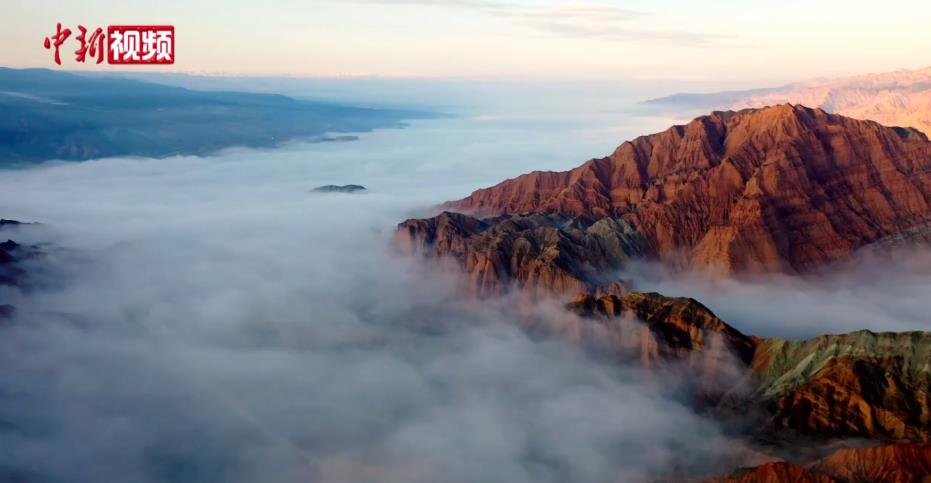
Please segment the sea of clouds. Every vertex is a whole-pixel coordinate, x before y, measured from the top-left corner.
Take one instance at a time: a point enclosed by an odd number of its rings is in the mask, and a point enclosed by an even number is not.
[[[683,470],[707,470],[737,446],[714,421],[695,413],[664,378],[590,356],[564,341],[528,335],[506,301],[479,303],[460,300],[448,273],[431,270],[390,250],[395,224],[442,201],[532,169],[565,169],[610,151],[625,138],[663,128],[665,120],[646,117],[618,125],[612,116],[591,120],[579,115],[533,121],[493,114],[419,122],[406,129],[378,131],[351,143],[292,144],[275,150],[232,149],[211,157],[121,158],[0,172],[2,217],[42,223],[3,232],[21,243],[42,244],[45,255],[26,264],[32,274],[26,289],[0,288],[0,302],[17,305],[17,317],[0,329],[0,472],[34,481],[215,482],[541,482],[635,481]],[[766,335],[807,336],[831,330],[924,328],[927,286],[878,265],[865,278],[806,285],[775,279],[744,283],[643,275],[645,286],[700,299],[744,331]],[[311,194],[309,188],[354,182],[370,188],[364,195]],[[556,306],[546,316],[560,317]]]
[[[442,199],[464,193],[483,178],[524,171],[529,164],[575,163],[593,135],[587,131],[559,139],[529,139],[528,130],[506,121],[437,120],[405,130],[372,133],[359,142],[295,145],[272,151],[237,149],[207,158],[110,159],[74,164],[53,164],[0,174],[0,201],[5,217],[42,223],[4,232],[21,243],[41,243],[46,255],[27,263],[32,273],[27,290],[3,288],[0,297],[17,306],[17,318],[3,327],[0,362],[0,470],[36,481],[413,482],[634,480],[681,463],[683,447],[698,458],[729,446],[719,427],[695,413],[661,384],[636,370],[593,360],[566,343],[527,336],[506,307],[459,301],[447,276],[397,256],[389,244],[396,223]],[[369,193],[354,195],[308,194],[315,185],[352,182],[369,186]]]

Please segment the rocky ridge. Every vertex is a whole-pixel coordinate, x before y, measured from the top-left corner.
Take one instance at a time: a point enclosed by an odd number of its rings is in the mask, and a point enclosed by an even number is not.
[[[464,263],[467,270],[485,270],[481,283],[500,285],[504,275],[515,275],[516,282],[525,282],[542,271],[533,266],[493,271],[499,280],[489,281],[488,265],[498,267],[487,243],[470,240],[476,234],[494,233],[497,258],[510,261],[515,254],[507,246],[526,247],[516,240],[527,237],[527,230],[493,230],[497,223],[544,214],[566,220],[580,217],[593,222],[610,218],[628,243],[609,261],[615,265],[629,258],[648,258],[673,266],[725,272],[806,272],[846,258],[861,247],[931,242],[931,142],[917,130],[884,127],[874,122],[860,121],[800,106],[782,105],[763,109],[713,113],[683,125],[624,143],[609,157],[594,159],[573,170],[562,172],[533,172],[475,192],[464,199],[444,204],[443,210],[464,213],[452,221],[448,212],[432,220],[408,220],[400,225],[398,235],[400,246],[430,248],[426,254],[450,255]],[[551,224],[551,238],[569,237],[568,225]],[[566,277],[559,276],[543,283],[559,290]],[[589,273],[569,273],[584,283],[592,283]],[[518,257],[514,260],[539,262],[538,257]],[[559,266],[555,261],[544,272]]]
[[[753,468],[739,470],[728,476],[711,479],[706,483],[779,483],[783,482],[804,483],[858,483],[862,482],[885,483],[918,483],[931,481],[931,445],[925,444],[902,443],[875,447],[841,449],[823,458],[801,464],[779,461],[767,463]]]
[[[807,340],[788,340],[744,335],[717,317],[714,313],[694,299],[666,297],[656,293],[629,293],[622,296],[610,295],[601,298],[583,294],[567,305],[570,310],[600,330],[584,330],[594,338],[584,342],[590,346],[609,347],[619,358],[639,360],[647,369],[661,368],[671,363],[687,364],[701,380],[701,388],[715,388],[714,392],[703,392],[702,396],[714,396],[720,415],[762,413],[762,426],[754,429],[755,436],[785,440],[802,437],[807,439],[860,438],[888,441],[901,440],[931,442],[931,332],[875,333],[866,330],[846,334],[822,336]]]
[[[649,370],[686,369],[699,408],[726,420],[743,420],[745,437],[769,444],[821,444],[840,438],[860,438],[876,442],[931,442],[931,332],[893,333],[854,332],[799,341],[747,336],[721,320],[697,300],[630,291],[633,285],[617,278],[629,263],[640,260],[657,261],[675,270],[688,269],[737,274],[752,272],[807,273],[846,259],[859,250],[931,243],[931,142],[918,130],[886,127],[800,106],[785,105],[737,112],[716,112],[683,125],[625,143],[611,154],[565,172],[533,172],[478,191],[464,199],[446,203],[434,218],[406,220],[399,225],[394,244],[403,252],[432,262],[452,261],[462,269],[468,291],[479,298],[512,291],[560,298],[580,294],[567,305],[571,313],[557,330],[586,345],[625,361],[636,361]],[[847,475],[779,461],[727,481],[860,481],[873,470]],[[876,481],[899,482],[899,473],[884,469]],[[921,467],[903,466],[904,471],[928,475]]]

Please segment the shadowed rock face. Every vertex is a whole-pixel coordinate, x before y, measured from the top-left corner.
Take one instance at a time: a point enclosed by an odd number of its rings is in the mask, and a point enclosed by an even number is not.
[[[757,344],[757,339],[746,336],[724,322],[698,301],[688,298],[671,298],[655,293],[628,293],[620,296],[610,295],[599,298],[589,295],[578,295],[568,306],[569,310],[581,316],[591,318],[610,327],[612,321],[626,318],[642,324],[650,333],[649,339],[642,336],[630,338],[639,341],[644,345],[639,348],[645,362],[657,358],[682,360],[694,353],[714,348],[726,350],[743,365],[749,367],[752,361]],[[719,343],[720,347],[711,347]]]
[[[667,297],[653,293],[629,293],[602,297],[581,296],[568,305],[569,309],[600,328],[599,334],[612,342],[610,346],[626,359],[632,353],[638,354],[645,367],[653,368],[672,361],[687,364],[697,377],[705,378],[700,387],[716,389],[701,395],[723,395],[716,410],[721,416],[764,414],[762,424],[754,430],[757,435],[789,441],[796,437],[817,440],[850,437],[887,440],[931,441],[931,332],[893,333],[875,333],[864,331],[819,337],[802,341],[791,341],[775,338],[765,339],[744,335],[718,318],[708,309],[693,299]],[[722,351],[733,356],[723,358]]]
[[[796,464],[785,462],[772,462],[750,469],[738,471],[729,476],[708,480],[708,483],[775,483],[788,482],[811,483],[859,483],[863,482],[884,483],[917,483],[931,480],[931,445],[923,444],[903,443],[869,448],[859,448],[838,450],[824,458],[805,464]]]
[[[679,266],[703,267],[725,272],[754,271],[806,271],[847,257],[856,249],[873,244],[931,241],[931,144],[925,135],[913,129],[891,128],[799,106],[783,105],[739,112],[716,112],[683,125],[624,143],[606,158],[594,159],[573,170],[562,172],[533,172],[478,191],[464,199],[444,204],[444,209],[485,216],[542,212],[566,217],[611,218],[623,223],[641,239],[643,255]]]
[[[570,294],[588,292],[621,294],[625,289],[612,275],[631,259],[645,256],[645,239],[626,222],[610,218],[593,219],[585,216],[569,217],[559,215],[537,214],[504,216],[482,220],[466,215],[445,212],[436,217],[422,220],[407,220],[399,225],[395,244],[406,254],[422,254],[430,258],[446,257],[455,260],[468,275],[470,288],[479,296],[499,295],[514,287],[547,293]]]
[[[656,293],[635,293],[601,296],[579,295],[566,307],[575,314],[581,316],[581,320],[574,323],[583,326],[574,332],[584,335],[580,339],[587,348],[607,352],[617,360],[636,363],[650,371],[673,369],[672,373],[682,380],[682,388],[697,406],[704,407],[716,404],[731,392],[745,393],[744,383],[756,348],[756,338],[746,336],[725,323],[707,308],[694,299],[666,297]]]

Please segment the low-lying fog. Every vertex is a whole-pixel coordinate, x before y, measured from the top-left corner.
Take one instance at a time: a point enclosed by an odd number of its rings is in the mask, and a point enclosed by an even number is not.
[[[638,117],[619,124],[610,116],[529,122],[491,115],[415,123],[411,128],[364,134],[359,142],[292,145],[273,151],[233,150],[209,158],[113,159],[0,172],[0,216],[44,224],[2,233],[22,243],[46,243],[47,257],[37,262],[29,293],[0,287],[0,302],[18,306],[18,319],[2,328],[0,368],[0,472],[43,481],[405,482],[538,481],[563,482],[630,481],[671,470],[670,465],[703,465],[734,446],[716,425],[678,402],[661,380],[592,360],[562,342],[534,340],[520,331],[503,304],[473,305],[457,300],[443,274],[425,271],[388,250],[395,223],[433,204],[532,169],[564,169],[609,152],[624,139],[663,128],[668,120]],[[885,267],[873,267],[868,277],[812,286],[777,280],[751,284],[684,279],[647,282],[674,294],[696,296],[739,328],[764,335],[812,335],[832,330],[922,328],[927,282],[900,278]],[[368,194],[308,194],[315,185],[365,184]]]

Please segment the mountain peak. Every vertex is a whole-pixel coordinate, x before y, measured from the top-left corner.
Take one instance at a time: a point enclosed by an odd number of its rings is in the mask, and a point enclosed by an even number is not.
[[[636,233],[623,238],[640,240],[638,254],[678,266],[695,266],[720,271],[806,271],[845,258],[860,247],[931,241],[931,141],[914,129],[886,127],[872,121],[862,121],[795,104],[781,104],[763,108],[714,112],[661,132],[626,141],[607,157],[593,159],[572,170],[561,172],[532,172],[477,191],[466,198],[444,204],[442,209],[484,217],[536,213],[593,219],[610,218],[623,223]]]

